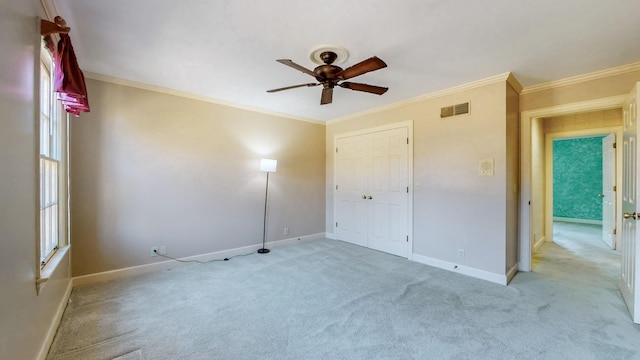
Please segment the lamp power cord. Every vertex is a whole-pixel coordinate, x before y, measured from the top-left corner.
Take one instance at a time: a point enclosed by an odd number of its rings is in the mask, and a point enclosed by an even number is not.
[[[242,257],[254,254],[255,252],[248,253],[244,254],[234,255],[235,256],[226,257],[223,259],[214,259],[206,261],[192,260],[184,260],[176,258],[166,255],[158,253],[158,251],[154,249],[154,254],[158,256],[179,262],[184,263],[196,263],[205,264],[213,262],[226,261],[228,261],[236,257]]]

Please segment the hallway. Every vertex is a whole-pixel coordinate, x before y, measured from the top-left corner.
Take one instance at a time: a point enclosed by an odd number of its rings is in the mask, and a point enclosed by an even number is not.
[[[594,286],[612,289],[619,289],[621,258],[620,252],[612,250],[601,241],[602,231],[600,225],[583,224],[563,222],[554,222],[554,242],[546,242],[532,255],[532,267],[533,271],[548,277],[575,281],[590,284]]]

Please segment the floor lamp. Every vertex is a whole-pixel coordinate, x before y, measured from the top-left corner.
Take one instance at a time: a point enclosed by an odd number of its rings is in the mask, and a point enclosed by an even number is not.
[[[276,172],[277,160],[269,159],[261,159],[260,166],[260,170],[267,173],[266,181],[265,200],[264,214],[263,227],[263,239],[262,248],[256,252],[263,254],[264,253],[269,253],[270,250],[265,248],[266,236],[266,228],[267,212],[268,194],[269,172]]]

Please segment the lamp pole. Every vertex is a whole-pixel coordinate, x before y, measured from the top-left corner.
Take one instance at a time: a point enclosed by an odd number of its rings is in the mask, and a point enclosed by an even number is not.
[[[263,244],[262,248],[257,251],[259,253],[269,253],[270,250],[265,248],[266,236],[266,226],[267,210],[268,190],[269,176],[269,172],[267,171],[266,185],[265,196],[264,217],[263,222]]]

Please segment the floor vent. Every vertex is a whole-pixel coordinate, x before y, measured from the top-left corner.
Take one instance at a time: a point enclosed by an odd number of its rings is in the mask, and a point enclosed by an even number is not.
[[[441,108],[441,113],[440,117],[443,118],[459,115],[466,114],[470,113],[469,112],[469,102],[464,103],[445,107]]]

